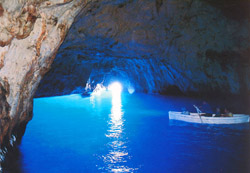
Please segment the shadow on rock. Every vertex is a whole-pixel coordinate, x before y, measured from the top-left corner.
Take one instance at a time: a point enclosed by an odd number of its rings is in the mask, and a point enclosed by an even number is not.
[[[18,147],[15,147],[10,150],[12,151],[9,151],[5,158],[5,160],[2,164],[2,168],[4,173],[20,173],[24,172],[21,167],[22,163],[22,154],[19,149]]]

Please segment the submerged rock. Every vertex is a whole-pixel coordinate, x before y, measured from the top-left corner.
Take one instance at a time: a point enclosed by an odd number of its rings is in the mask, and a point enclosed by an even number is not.
[[[250,94],[250,63],[249,59],[250,51],[250,37],[249,12],[249,2],[245,1],[233,2],[229,1],[189,0],[185,1],[177,0],[160,1],[130,0],[117,1],[105,0],[95,3],[91,8],[87,8],[78,16],[77,20],[72,26],[70,31],[60,49],[50,71],[42,81],[36,96],[49,96],[83,92],[87,81],[94,88],[97,83],[108,85],[111,81],[118,80],[127,88],[134,87],[136,91],[154,93],[204,95],[246,95]],[[236,9],[242,8],[240,14]]]

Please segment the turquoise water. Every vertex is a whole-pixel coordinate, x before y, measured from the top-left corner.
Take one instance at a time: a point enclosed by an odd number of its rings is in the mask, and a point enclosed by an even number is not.
[[[233,125],[225,125],[221,126],[217,125],[192,124],[175,121],[169,121],[168,116],[168,110],[175,110],[179,111],[184,107],[193,111],[192,104],[200,104],[200,100],[178,97],[169,97],[153,95],[139,94],[122,94],[122,96],[113,96],[108,91],[99,96],[83,97],[76,95],[34,99],[34,119],[29,123],[21,144],[19,148],[20,154],[19,159],[21,172],[47,172],[157,172],[250,172],[249,162],[250,150],[250,131],[249,124]]]

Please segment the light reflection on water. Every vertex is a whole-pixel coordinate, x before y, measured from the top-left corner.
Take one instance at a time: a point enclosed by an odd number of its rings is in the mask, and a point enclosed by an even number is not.
[[[249,124],[243,125],[227,126],[194,124],[182,122],[169,122],[168,117],[168,110],[181,111],[181,107],[186,107],[188,111],[193,109],[193,104],[198,104],[199,100],[188,98],[167,97],[163,96],[140,94],[136,93],[132,95],[122,93],[121,97],[112,97],[111,92],[105,92],[101,96],[87,97],[83,97],[75,95],[34,99],[34,118],[28,125],[20,147],[20,152],[19,157],[15,157],[7,169],[17,168],[16,163],[20,164],[20,172],[52,173],[57,172],[219,172],[250,172],[250,152],[249,148],[250,142],[250,129]]]
[[[124,121],[123,117],[124,113],[122,109],[121,93],[113,92],[112,95],[112,106],[111,110],[110,119],[108,123],[109,127],[107,131],[106,137],[110,139],[110,143],[109,141],[108,146],[110,148],[109,152],[107,155],[103,156],[103,160],[106,165],[106,171],[117,172],[130,172],[136,169],[134,169],[124,165],[121,163],[126,163],[128,158],[130,158],[129,154],[126,149],[127,149],[126,143],[123,140]]]

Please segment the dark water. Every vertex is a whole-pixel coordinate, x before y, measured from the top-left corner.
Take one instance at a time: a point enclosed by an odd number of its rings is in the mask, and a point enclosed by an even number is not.
[[[175,121],[169,121],[168,116],[168,110],[180,110],[183,106],[193,111],[192,104],[201,102],[195,99],[139,94],[122,94],[122,97],[117,96],[112,98],[110,93],[105,93],[101,96],[83,98],[79,95],[34,99],[34,118],[28,125],[20,147],[19,153],[20,171],[33,173],[46,172],[114,172],[231,172],[250,172],[250,129],[249,124],[233,125],[215,125],[193,124]]]

